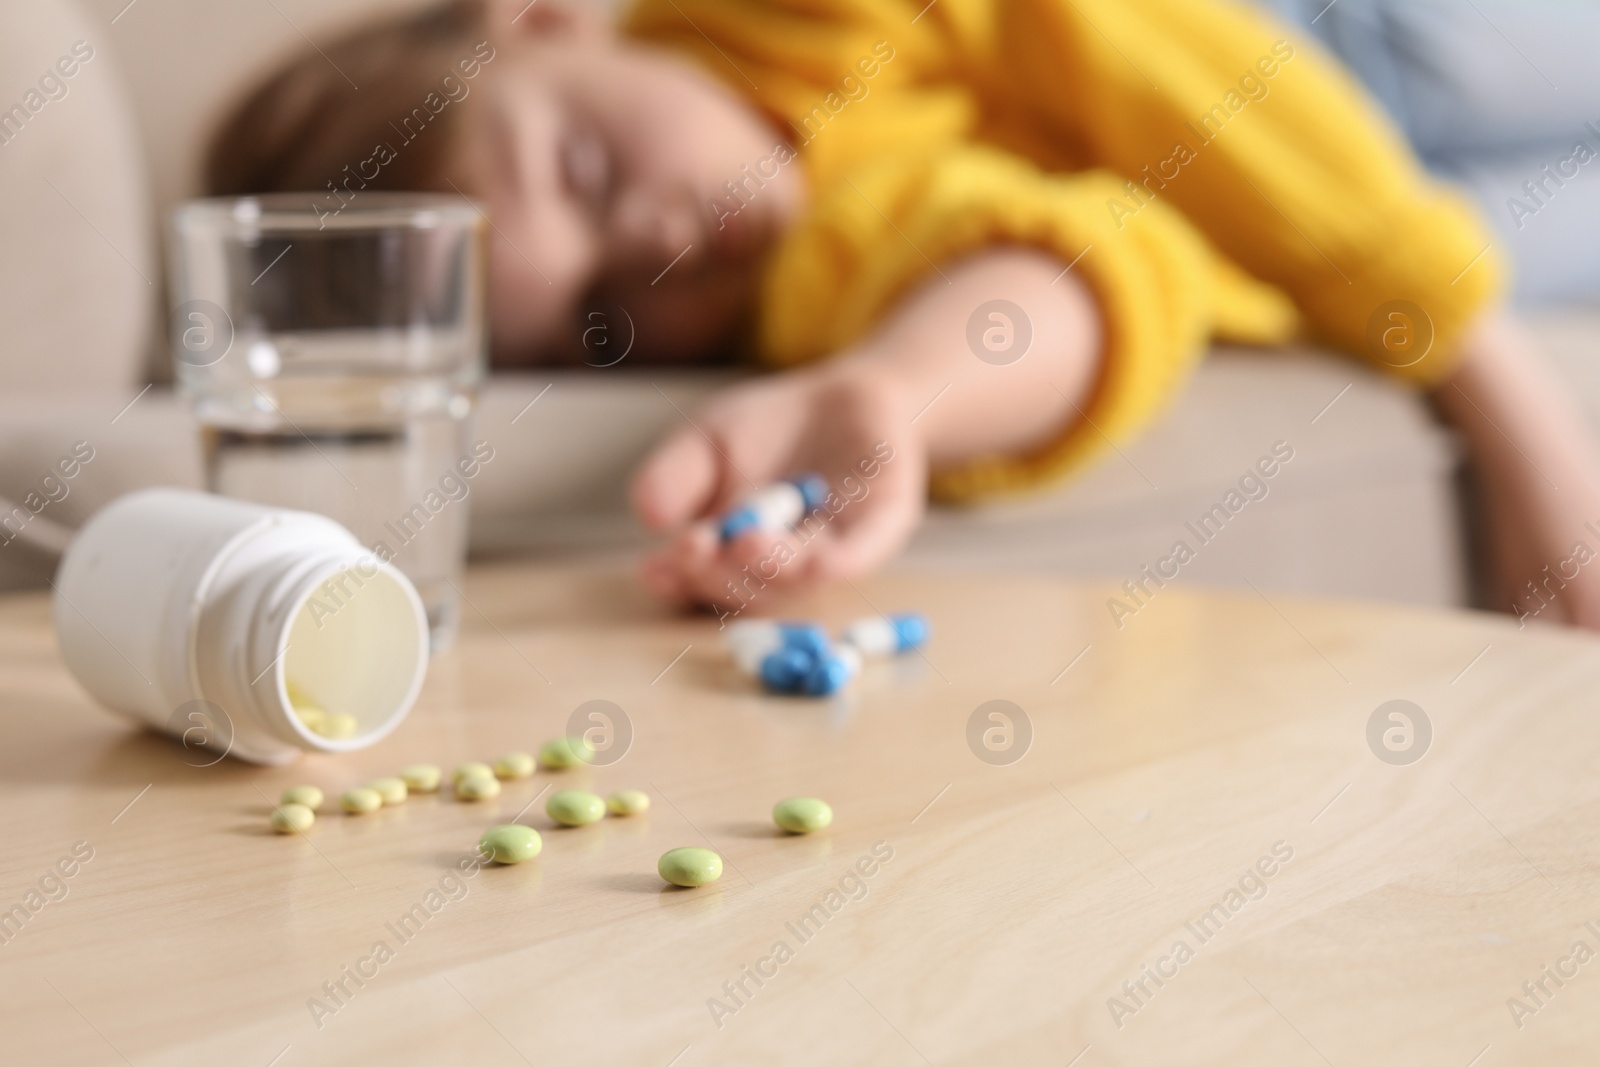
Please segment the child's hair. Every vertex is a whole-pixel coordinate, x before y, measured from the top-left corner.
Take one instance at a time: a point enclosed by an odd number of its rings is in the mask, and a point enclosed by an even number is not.
[[[439,184],[439,169],[449,150],[448,128],[417,131],[416,123],[402,131],[398,125],[419,109],[424,122],[455,117],[449,113],[432,115],[423,105],[430,94],[441,95],[441,82],[448,76],[462,81],[458,65],[486,35],[485,0],[451,0],[420,12],[372,21],[319,48],[307,49],[257,87],[222,121],[209,142],[204,173],[206,188],[212,196],[287,191],[325,191],[340,184],[383,143],[392,148],[375,179],[362,174],[362,188],[402,190],[429,189]]]

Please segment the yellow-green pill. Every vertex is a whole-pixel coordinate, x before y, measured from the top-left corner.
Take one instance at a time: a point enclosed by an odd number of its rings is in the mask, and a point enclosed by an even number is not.
[[[466,778],[474,776],[481,776],[494,777],[494,769],[484,762],[469,762],[457,766],[454,771],[452,781],[458,784]]]
[[[469,801],[480,801],[498,796],[501,791],[500,781],[491,775],[470,775],[455,783],[455,794],[459,799]]]
[[[722,874],[723,864],[721,857],[712,850],[696,847],[683,847],[670,850],[662,855],[658,862],[658,871],[662,878],[672,884],[684,887],[697,887],[716,882]]]
[[[504,864],[515,864],[524,862],[539,854],[542,847],[542,838],[535,829],[518,824],[508,824],[494,827],[484,833],[479,840],[479,852],[494,862]]]
[[[347,791],[341,795],[339,802],[342,809],[347,813],[356,814],[368,813],[376,810],[383,805],[383,798],[379,793],[372,789],[364,787],[359,787]]]
[[[269,824],[274,831],[281,834],[303,832],[309,829],[315,822],[315,815],[311,808],[299,803],[284,803],[275,808],[269,816]]]
[[[299,805],[303,806],[314,811],[323,803],[324,793],[318,788],[309,784],[287,788],[281,796],[281,803]]]
[[[611,814],[621,816],[630,816],[644,813],[649,809],[651,801],[649,795],[640,790],[629,789],[614,792],[607,798],[607,807]]]
[[[526,752],[514,751],[502,755],[493,766],[493,772],[496,777],[507,780],[524,779],[532,776],[535,769],[535,758]]]
[[[593,758],[594,750],[587,740],[581,737],[562,737],[547,742],[539,748],[538,759],[539,764],[548,769],[566,769],[582,764],[589,763]]]
[[[404,802],[408,795],[408,788],[405,782],[399,777],[382,777],[366,783],[366,788],[378,793],[386,805],[396,805]]]
[[[320,728],[315,728],[320,734],[331,739],[347,739],[355,736],[358,729],[358,723],[354,716],[343,713],[328,714]]]
[[[773,821],[785,831],[798,834],[808,833],[825,828],[832,822],[833,814],[830,806],[820,799],[803,797],[785,799],[775,805],[772,812]]]
[[[442,777],[442,772],[438,766],[429,764],[420,764],[407,767],[401,771],[399,777],[405,784],[410,793],[432,793],[439,790]]]
[[[581,790],[563,790],[552,794],[547,803],[546,812],[553,820],[567,826],[581,826],[596,822],[605,816],[606,803],[599,795]]]

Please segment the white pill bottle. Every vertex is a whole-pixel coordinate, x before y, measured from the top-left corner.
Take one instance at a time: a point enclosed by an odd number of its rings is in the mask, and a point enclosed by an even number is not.
[[[54,618],[61,654],[72,675],[98,702],[183,740],[187,760],[199,766],[230,754],[253,763],[286,764],[308,751],[342,752],[367,747],[390,733],[411,709],[424,679],[429,651],[428,623],[421,599],[407,578],[363,546],[343,526],[323,516],[179,490],[151,489],[124,496],[94,515],[68,546],[55,581]],[[341,740],[322,736],[304,726],[290,701],[290,682],[301,695],[332,713],[351,714],[359,724],[353,736]]]

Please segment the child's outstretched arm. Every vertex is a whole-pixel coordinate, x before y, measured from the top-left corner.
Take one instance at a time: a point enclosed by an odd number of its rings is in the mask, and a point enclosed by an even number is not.
[[[676,600],[733,606],[754,589],[857,575],[878,567],[904,546],[924,511],[928,469],[982,456],[1020,453],[1054,440],[1079,414],[1096,382],[1101,360],[1101,318],[1089,289],[1052,254],[1030,248],[998,247],[948,265],[906,296],[873,334],[832,360],[734,386],[714,398],[656,449],[639,470],[632,490],[635,509],[650,528],[675,533],[645,564],[645,581],[655,592]],[[847,474],[866,489],[810,540],[752,531],[722,545],[714,519],[742,497],[778,479],[813,470],[839,486]],[[1007,363],[1003,352],[984,361],[968,343],[969,323],[979,306],[998,298],[1011,301],[1026,314],[1032,338],[1023,357]],[[995,348],[1005,349],[1005,321],[993,320]],[[876,476],[863,479],[861,463],[876,461]]]
[[[1535,346],[1512,317],[1495,313],[1482,318],[1468,334],[1457,374],[1434,393],[1438,407],[1463,435],[1481,491],[1490,570],[1490,605],[1526,616],[1600,629],[1600,483],[1600,450],[1568,398],[1543,365]]]

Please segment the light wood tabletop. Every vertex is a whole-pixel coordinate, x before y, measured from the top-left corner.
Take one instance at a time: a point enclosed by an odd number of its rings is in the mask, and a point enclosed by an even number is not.
[[[1030,577],[885,575],[768,608],[836,624],[876,611],[924,610],[935,628],[924,654],[871,664],[847,694],[832,700],[767,697],[731,669],[712,618],[673,616],[650,604],[622,570],[499,565],[471,571],[460,643],[436,660],[413,715],[376,749],[284,767],[190,766],[194,754],[92,706],[60,666],[43,596],[0,599],[0,872],[0,1058],[9,1063],[303,1065],[315,1064],[942,1065],[1328,1064],[1462,1067],[1596,1063],[1600,1016],[1600,641],[1502,618],[1169,587],[1118,630],[1105,603],[1112,590]],[[325,813],[304,837],[267,832],[268,799],[303,781],[332,793],[419,760],[451,765],[539,745],[588,700],[612,701],[631,727],[632,743],[611,763],[512,783],[485,805],[427,795],[362,818]],[[534,800],[551,784],[644,789],[655,802],[648,815],[557,831]],[[466,873],[479,832],[522,811],[546,842],[536,861]],[[656,857],[677,845],[710,845],[728,861],[720,883],[691,891],[664,886]],[[829,830],[785,837],[769,822],[772,803],[793,794],[824,797],[837,813]]]

